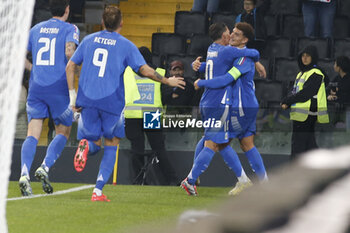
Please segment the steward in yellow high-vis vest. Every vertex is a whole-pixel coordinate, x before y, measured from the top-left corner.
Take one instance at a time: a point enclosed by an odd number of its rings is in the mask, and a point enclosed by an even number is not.
[[[316,47],[312,46],[308,46],[298,55],[298,63],[300,70],[295,80],[292,92],[287,97],[283,99],[281,105],[284,110],[290,107],[290,118],[293,123],[292,146],[292,158],[294,158],[301,153],[318,147],[315,138],[315,123],[329,123],[329,118],[327,110],[326,84],[328,84],[328,79],[319,67],[317,67],[318,55]]]
[[[125,107],[124,114],[125,118],[143,118],[143,111],[157,111],[158,108],[161,113],[163,107],[161,97],[161,83],[154,81],[150,79],[141,77],[136,74],[130,67],[127,67],[124,74],[125,96]],[[165,76],[165,70],[161,68],[157,68],[156,70],[160,75]]]

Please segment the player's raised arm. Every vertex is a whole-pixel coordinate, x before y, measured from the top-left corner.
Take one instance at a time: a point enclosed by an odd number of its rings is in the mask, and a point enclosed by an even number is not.
[[[140,67],[139,72],[142,76],[147,77],[153,80],[169,86],[176,87],[183,89],[186,84],[183,80],[185,78],[177,77],[172,77],[168,78],[164,77],[157,72],[152,68],[146,64]]]

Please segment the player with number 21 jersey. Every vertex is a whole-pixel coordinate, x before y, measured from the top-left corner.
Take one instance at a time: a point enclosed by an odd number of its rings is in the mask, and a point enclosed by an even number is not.
[[[31,52],[33,64],[30,81],[29,92],[61,93],[63,93],[67,96],[66,101],[68,106],[69,101],[68,94],[68,89],[65,70],[66,65],[68,61],[65,52],[66,43],[73,42],[78,45],[79,43],[79,30],[75,25],[53,18],[38,24],[31,28],[27,50]]]

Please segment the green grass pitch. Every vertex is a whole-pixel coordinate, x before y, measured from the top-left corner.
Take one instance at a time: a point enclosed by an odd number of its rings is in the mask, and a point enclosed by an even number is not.
[[[145,227],[158,228],[166,224],[175,226],[177,220],[180,214],[187,210],[192,209],[202,210],[210,208],[217,202],[222,199],[226,198],[230,187],[220,188],[202,187],[198,187],[199,196],[195,197],[187,195],[185,191],[179,187],[169,186],[158,186],[106,185],[103,191],[111,201],[110,203],[90,202],[92,188],[60,195],[52,196],[47,196],[30,199],[7,201],[7,220],[10,233],[24,232],[29,233],[35,232],[64,233],[128,232],[135,228]],[[53,183],[54,191],[64,190],[75,187],[83,186],[85,184]],[[10,182],[9,189],[8,198],[17,197],[21,197],[17,182]],[[36,182],[32,182],[32,186],[34,194],[43,194],[41,187],[41,183]]]

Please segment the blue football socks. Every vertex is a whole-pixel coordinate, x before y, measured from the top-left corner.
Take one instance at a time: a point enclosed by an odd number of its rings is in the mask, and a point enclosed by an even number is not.
[[[219,151],[228,167],[234,172],[239,182],[245,182],[249,181],[249,179],[246,174],[242,166],[238,156],[234,149],[230,146],[229,145],[225,147],[225,148],[220,151]]]
[[[267,176],[263,161],[261,156],[259,152],[256,147],[253,147],[253,148],[246,152],[245,153],[250,164],[253,170],[257,175],[260,181],[261,180],[267,180]]]
[[[104,153],[100,166],[96,184],[95,188],[102,190],[104,186],[108,181],[113,171],[115,162],[116,160],[116,153],[118,146],[104,146]]]
[[[194,185],[198,177],[206,170],[210,163],[215,153],[214,151],[207,147],[204,147],[195,160],[192,168],[187,178],[188,178],[188,183],[192,185]]]
[[[232,148],[232,147],[228,145],[223,149],[219,151],[228,167],[234,172],[237,177],[240,177],[242,172],[242,166],[237,154]]]
[[[52,167],[61,154],[64,148],[67,141],[67,139],[65,136],[61,134],[57,134],[51,142],[48,147],[45,159],[44,160],[43,164],[45,167],[45,169],[48,173],[48,169]]]
[[[203,136],[198,142],[196,146],[194,158],[193,162],[194,160],[195,162],[195,160],[200,152],[201,152],[204,147],[205,140]]]
[[[101,149],[101,147],[96,144],[92,141],[89,140],[88,142],[89,150],[88,155],[91,156],[92,156],[98,153]]]
[[[21,176],[27,176],[29,180],[29,174],[34,157],[36,152],[36,148],[38,141],[35,137],[31,136],[28,136],[22,145],[21,154]]]

